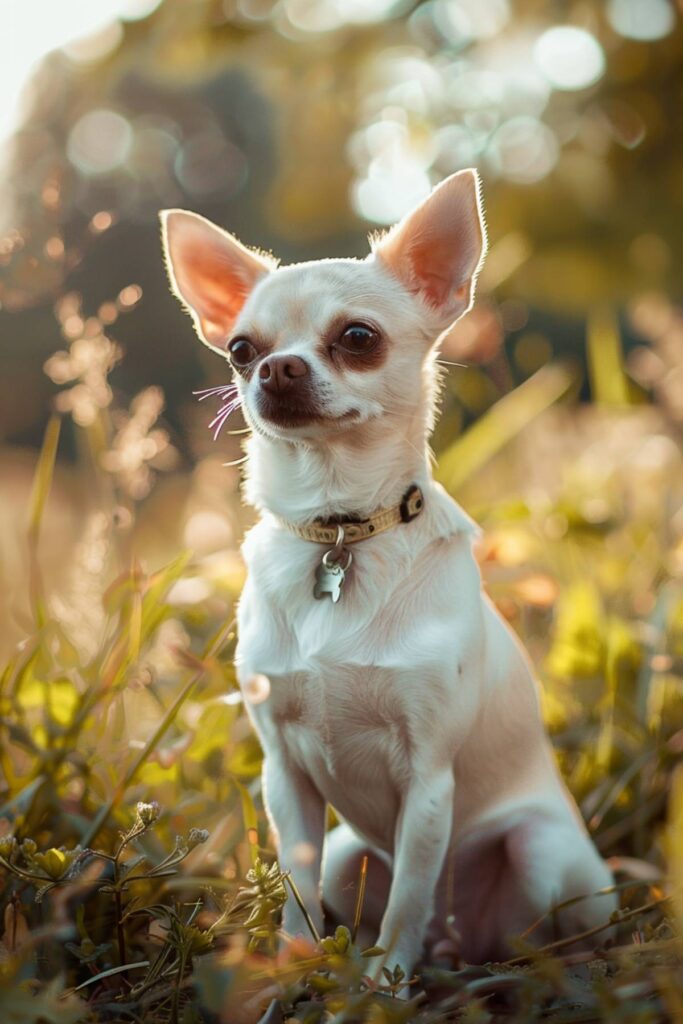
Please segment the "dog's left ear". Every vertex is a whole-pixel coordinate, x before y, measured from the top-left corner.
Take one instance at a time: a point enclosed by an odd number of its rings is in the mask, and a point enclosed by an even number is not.
[[[486,231],[480,197],[480,183],[476,170],[467,168],[442,181],[419,206],[407,215],[373,246],[375,256],[411,291],[420,295],[440,316],[444,330],[471,307],[476,279],[486,251]]]

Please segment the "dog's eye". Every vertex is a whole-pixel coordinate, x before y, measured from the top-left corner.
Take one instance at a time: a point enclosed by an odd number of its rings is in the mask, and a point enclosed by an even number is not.
[[[378,340],[378,333],[373,329],[363,324],[351,324],[345,328],[339,339],[338,345],[346,351],[352,354],[363,354],[369,352],[376,344]]]
[[[252,343],[245,338],[236,338],[231,341],[228,346],[228,350],[232,363],[237,367],[246,367],[256,358],[257,352]]]

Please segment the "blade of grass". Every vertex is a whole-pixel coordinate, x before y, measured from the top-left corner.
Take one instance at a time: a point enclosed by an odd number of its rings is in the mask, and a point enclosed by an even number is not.
[[[668,804],[667,843],[668,865],[669,873],[674,889],[674,909],[679,928],[683,918],[683,899],[681,893],[683,886],[683,765],[679,764],[674,771],[671,780],[671,786]]]
[[[307,925],[316,943],[320,942],[321,938],[305,905],[297,886],[294,882],[289,871],[283,874],[284,881],[288,884],[297,903],[303,915]]]
[[[129,767],[107,803],[100,808],[82,841],[84,846],[90,846],[107,818],[152,752],[174,721],[180,709],[207,671],[207,667],[204,663],[188,681],[169,708],[155,731]],[[235,619],[221,629],[208,646],[202,660],[204,662],[218,654],[234,628]]]
[[[594,832],[602,823],[603,819],[615,804],[621,795],[646,764],[655,756],[652,750],[648,749],[629,764],[626,768],[618,777],[589,819],[588,823],[589,831]]]
[[[31,603],[36,622],[40,629],[45,623],[44,589],[37,554],[41,523],[52,482],[62,420],[54,414],[48,421],[34,476],[32,491],[29,504],[28,527],[27,532],[29,563],[29,588]]]
[[[585,940],[614,927],[616,922],[610,919],[603,923],[569,936],[565,936],[535,949],[532,954],[526,954],[508,960],[504,962],[507,967],[520,965],[541,954],[547,954]],[[642,906],[620,912],[618,923],[633,919],[659,907],[671,901],[671,896],[667,895],[647,903]]]
[[[552,915],[561,910],[588,900],[592,900],[596,897],[607,895],[627,890],[645,888],[651,888],[653,883],[649,881],[638,881],[630,879],[626,881],[614,884],[596,891],[575,896],[553,905],[522,932],[516,938],[525,939]]]
[[[129,970],[137,969],[149,966],[150,960],[143,960],[133,963],[123,964],[101,972],[93,976],[82,983],[74,989],[75,992],[106,978],[116,975]]]
[[[129,663],[135,663],[139,657],[141,647],[142,627],[142,595],[138,592],[134,592],[131,599],[131,608],[129,626],[129,634],[128,659]]]
[[[360,925],[365,894],[367,878],[368,864],[368,856],[364,855],[362,859],[359,877],[358,890],[355,908],[352,932],[352,942],[355,943]]]
[[[612,310],[603,308],[594,310],[588,318],[586,342],[589,373],[592,396],[597,405],[616,407],[628,406],[631,402],[629,382],[623,368],[623,357],[620,333],[617,320]]]
[[[48,422],[45,432],[43,443],[36,467],[29,507],[29,516],[28,535],[31,542],[37,541],[46,502],[51,486],[61,426],[61,418],[53,415]]]
[[[257,826],[258,822],[256,810],[249,791],[243,783],[233,776],[233,782],[238,790],[241,800],[244,824],[249,845],[250,859],[253,866],[258,859],[259,851]]]
[[[26,804],[30,802],[37,791],[46,781],[46,776],[41,774],[32,780],[13,797],[0,807],[0,818],[6,817],[10,814],[19,811],[23,812]]]
[[[570,367],[560,364],[550,364],[543,367],[512,392],[501,399],[441,455],[435,477],[451,492],[455,491],[495,455],[532,420],[566,394],[576,379],[576,374]]]

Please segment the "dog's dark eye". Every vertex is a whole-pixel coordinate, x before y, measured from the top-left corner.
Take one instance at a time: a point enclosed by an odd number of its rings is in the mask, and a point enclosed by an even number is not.
[[[378,333],[373,329],[361,323],[348,325],[339,338],[338,345],[346,351],[352,354],[364,354],[372,350],[378,341]]]
[[[228,350],[231,361],[236,367],[246,367],[256,358],[257,352],[252,343],[245,338],[236,338],[231,341],[228,346]]]

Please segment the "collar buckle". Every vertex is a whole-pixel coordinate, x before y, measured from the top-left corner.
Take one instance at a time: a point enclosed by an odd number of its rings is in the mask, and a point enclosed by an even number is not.
[[[419,516],[423,506],[423,497],[421,489],[416,485],[412,485],[404,496],[399,506],[399,510],[402,522],[406,523],[410,522]]]

